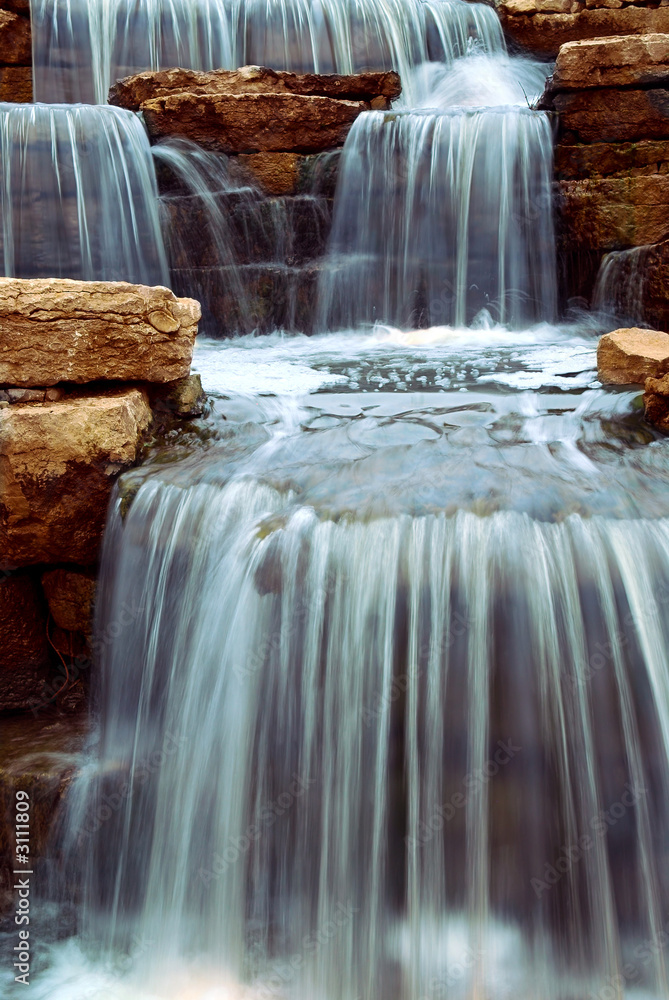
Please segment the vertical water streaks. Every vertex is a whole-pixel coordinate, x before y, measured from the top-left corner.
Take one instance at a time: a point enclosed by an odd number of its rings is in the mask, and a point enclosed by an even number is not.
[[[556,306],[554,241],[551,208],[552,142],[546,116],[517,107],[468,110],[461,108],[437,112],[372,112],[357,119],[348,137],[339,176],[332,236],[320,288],[319,326],[324,329],[344,328],[378,320],[403,327],[438,325],[467,325],[485,308],[500,323],[520,325],[554,318]]]
[[[182,0],[146,0],[140,6],[130,0],[32,0],[35,94],[40,101],[105,103],[110,85],[118,78],[144,70],[177,66],[204,70],[256,64],[300,72],[347,73],[372,69],[395,69],[404,76],[411,65],[431,59],[448,61],[465,53],[471,39],[488,51],[502,51],[505,47],[499,20],[491,7],[458,0],[364,0]]]
[[[120,602],[142,602],[143,613],[105,654],[102,758],[97,773],[83,778],[88,806],[72,813],[71,844],[88,858],[87,922],[109,944],[151,939],[142,974],[154,990],[169,963],[193,957],[218,985],[229,976],[251,983],[259,996],[379,997],[491,996],[508,987],[521,997],[587,995],[630,976],[655,996],[667,991],[662,947],[640,951],[644,941],[661,942],[669,897],[662,840],[669,789],[669,688],[666,681],[669,530],[667,522],[568,519],[551,525],[515,513],[331,520],[248,478],[221,487],[207,475],[187,488],[154,478],[141,487],[123,526],[114,524],[104,570],[103,616],[117,615]],[[118,804],[96,826],[81,819],[107,801]],[[138,765],[163,753],[149,774]]]
[[[111,107],[75,107],[0,104],[0,211],[2,272],[5,276],[124,280],[152,285],[168,283],[167,263],[161,234],[155,176],[148,139],[136,115]]]

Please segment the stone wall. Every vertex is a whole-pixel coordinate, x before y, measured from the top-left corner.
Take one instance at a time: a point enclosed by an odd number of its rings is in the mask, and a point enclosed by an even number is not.
[[[559,51],[555,71],[540,106],[556,115],[555,175],[556,179],[556,225],[563,297],[590,300],[601,261],[605,253],[656,243],[669,236],[669,34],[647,34],[567,43]]]
[[[561,46],[572,41],[612,36],[669,31],[669,7],[665,0],[653,2],[618,0],[499,0],[496,6],[511,48],[517,48],[542,58],[551,59],[556,57]]]
[[[29,0],[0,0],[0,102],[28,103],[32,101],[32,50]]]
[[[119,473],[135,463],[159,400],[186,414],[193,412],[196,399],[180,409],[189,373],[200,308],[194,300],[178,298],[168,289],[125,284],[47,279],[24,280],[0,278],[0,637],[0,712],[38,711],[54,702],[70,709],[83,699],[91,648],[96,569],[112,486]]]
[[[317,278],[330,231],[338,158],[354,119],[367,110],[387,110],[402,89],[396,73],[371,73],[352,76],[297,74],[247,66],[241,70],[204,73],[181,69],[139,74],[116,83],[110,92],[110,103],[143,113],[152,142],[168,139],[187,139],[224,160],[229,183],[206,200],[185,188],[163,165],[157,171],[166,214],[173,288],[181,292],[191,290],[202,301],[205,330],[220,336],[253,331],[264,333],[277,328],[312,332]]]

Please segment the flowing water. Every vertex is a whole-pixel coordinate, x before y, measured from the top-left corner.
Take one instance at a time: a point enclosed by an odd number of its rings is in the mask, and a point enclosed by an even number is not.
[[[137,116],[117,108],[0,104],[0,232],[3,275],[21,277],[65,277],[89,280],[126,280],[148,284],[168,284],[168,271],[158,209],[156,180],[148,138]]]
[[[493,8],[462,2],[403,2],[75,3],[34,0],[36,80],[40,98],[103,100],[110,82],[122,72],[159,65],[226,66],[248,61],[316,70],[397,67],[406,85],[400,105],[359,117],[341,157],[332,232],[317,291],[318,334],[200,340],[194,361],[212,398],[211,411],[124,478],[109,514],[96,623],[103,636],[89,760],[69,790],[67,811],[54,839],[51,886],[33,924],[37,945],[31,995],[39,1000],[460,1000],[659,1000],[668,996],[669,890],[667,843],[669,788],[669,514],[666,443],[642,422],[637,392],[602,389],[594,368],[598,318],[558,327],[550,194],[551,162],[548,120],[530,107],[549,68],[507,56]],[[165,268],[156,219],[161,211],[173,270],[188,291],[189,270],[223,269],[245,313],[241,273],[263,240],[284,261],[298,250],[284,231],[290,208],[239,185],[224,162],[182,143],[154,148],[156,170],[173,184],[160,203],[140,119],[115,109],[40,107],[4,110],[5,124],[51,123],[37,144],[11,138],[10,149],[39,150],[41,173],[73,162],[66,209],[57,198],[47,218],[78,221],[62,274],[89,259],[130,272],[136,251]],[[133,236],[87,258],[80,220],[105,209],[108,189],[122,176],[129,187],[113,188],[117,216],[86,230],[101,240],[126,229]],[[24,195],[3,146],[5,247],[16,246],[11,212],[33,210],[38,194]],[[309,194],[298,211],[320,232],[323,203]],[[96,165],[98,191],[85,193],[86,164]],[[2,963],[0,990],[20,993]],[[195,265],[188,226],[203,234]]]

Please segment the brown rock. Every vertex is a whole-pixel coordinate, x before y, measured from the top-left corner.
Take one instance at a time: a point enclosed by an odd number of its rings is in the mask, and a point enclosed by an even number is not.
[[[192,374],[169,384],[158,387],[153,395],[152,402],[154,409],[157,407],[179,417],[188,418],[203,415],[206,406],[207,398],[202,387],[200,374]]]
[[[42,584],[50,612],[56,625],[69,632],[80,632],[89,636],[92,631],[93,606],[96,586],[94,575],[77,570],[57,569],[45,572],[42,577]]]
[[[0,384],[22,387],[51,386],[62,381],[82,383],[103,379],[169,382],[188,374],[200,311],[199,304],[191,299],[179,299],[167,288],[136,285],[120,282],[85,282],[66,279],[28,279],[0,278]]]
[[[563,142],[566,136],[570,141],[586,143],[609,143],[664,139],[669,138],[669,89],[627,90],[606,88],[597,90],[556,93],[553,102],[554,109],[559,115],[559,131]]]
[[[30,66],[32,61],[32,48],[30,20],[13,12],[0,10],[0,64],[17,66],[15,65]]]
[[[315,152],[342,146],[354,121],[365,108],[363,103],[325,97],[289,94],[195,95],[188,93],[180,93],[147,101],[141,106],[150,137],[153,141],[169,136],[182,136],[207,149],[228,154],[278,151]]]
[[[588,179],[559,182],[557,186],[557,214],[558,242],[561,249],[567,251],[577,248],[595,249],[603,253],[662,241],[669,233],[669,216],[666,209],[669,204],[669,174],[620,178]]]
[[[104,526],[113,477],[135,460],[143,431],[150,425],[151,413],[145,394],[135,388],[94,397],[70,398],[56,403],[13,405],[0,411],[0,551],[10,567],[41,563],[68,562],[89,565],[95,562]]]
[[[659,378],[648,378],[645,383],[644,400],[644,414],[647,421],[664,433],[669,433],[669,374]]]
[[[32,80],[32,66],[8,66],[0,68],[0,101],[11,103],[31,103],[33,99]]]
[[[645,384],[647,378],[658,378],[669,372],[669,334],[663,332],[634,328],[617,330],[602,337],[599,342],[597,354],[598,377],[603,384]]]
[[[602,143],[576,144],[558,143],[554,150],[554,173],[557,180],[582,179],[588,177],[603,177],[621,175],[625,177],[669,173],[669,141],[643,141],[636,143]]]
[[[617,9],[603,7],[595,9],[583,9],[570,13],[541,13],[533,3],[536,12],[526,11],[518,14],[509,2],[502,2],[497,7],[505,32],[516,43],[528,51],[541,55],[555,57],[561,46],[568,42],[619,35],[669,33],[669,6],[654,8],[630,5]]]
[[[276,196],[281,196],[295,194],[298,189],[301,173],[301,168],[306,158],[297,153],[289,152],[275,152],[269,153],[241,154],[238,158],[240,164],[250,172],[254,181],[265,193]]]
[[[576,41],[561,46],[551,84],[551,90],[580,90],[600,87],[645,86],[669,83],[669,34],[644,34]]]
[[[109,103],[136,111],[147,101],[177,93],[204,94],[244,94],[291,93],[306,96],[327,96],[341,99],[370,102],[380,97],[384,99],[384,107],[401,94],[400,77],[395,72],[361,74],[348,76],[334,75],[302,74],[275,71],[264,67],[247,66],[235,71],[221,70],[206,72],[182,69],[143,72],[117,81],[109,92]]]
[[[38,692],[49,659],[46,632],[46,608],[38,583],[27,572],[0,576],[0,711],[13,711],[25,708]]]

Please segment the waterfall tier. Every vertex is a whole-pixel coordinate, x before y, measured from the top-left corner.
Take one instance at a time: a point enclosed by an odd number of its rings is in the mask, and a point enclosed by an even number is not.
[[[168,272],[160,225],[155,174],[148,139],[139,119],[129,112],[109,107],[0,104],[0,169],[1,179],[0,226],[4,276],[22,277],[64,277],[88,280],[125,280],[151,285],[168,283]]]
[[[538,319],[553,320],[556,308],[555,263],[551,206],[552,143],[546,115],[518,108],[479,109],[454,109],[448,112],[370,113],[357,119],[345,145],[339,179],[330,249],[320,287],[321,328],[344,328],[378,320],[405,327],[444,324],[467,325],[484,307],[500,322],[521,325]]]
[[[366,69],[395,69],[404,79],[410,66],[432,59],[449,61],[466,53],[471,40],[491,52],[505,49],[499,18],[491,7],[462,0],[368,0],[363,4],[350,0],[224,0],[152,0],[139,6],[130,0],[31,0],[35,59],[34,63],[36,100],[105,103],[110,85],[121,77],[147,69],[179,67],[203,70],[258,65],[301,72],[350,73]]]

